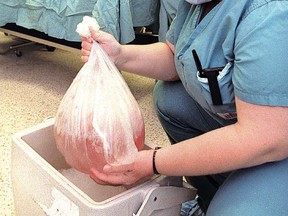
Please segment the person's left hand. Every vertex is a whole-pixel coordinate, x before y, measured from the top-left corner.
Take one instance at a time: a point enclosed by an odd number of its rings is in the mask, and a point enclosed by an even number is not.
[[[91,169],[91,173],[92,173],[90,176],[95,182],[99,184],[116,185],[131,185],[137,182],[146,178],[151,177],[153,176],[152,159],[153,154],[153,150],[143,150],[139,152],[136,160],[133,164],[125,165],[113,166],[109,165],[105,165],[102,171],[100,171],[96,169]]]

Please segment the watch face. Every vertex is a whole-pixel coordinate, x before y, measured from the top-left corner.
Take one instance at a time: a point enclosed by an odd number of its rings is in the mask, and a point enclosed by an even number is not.
[[[185,0],[188,2],[192,4],[201,4],[206,3],[211,1],[213,0]]]

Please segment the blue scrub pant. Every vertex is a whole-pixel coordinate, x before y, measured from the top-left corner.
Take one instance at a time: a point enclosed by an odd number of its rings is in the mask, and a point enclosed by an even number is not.
[[[244,216],[242,215],[261,216],[281,216],[288,215],[288,158],[282,161],[270,163],[250,168],[239,170],[229,173],[224,173],[215,175],[199,176],[194,177],[190,176],[186,177],[187,181],[197,189],[199,198],[198,201],[201,208],[204,212],[207,212],[206,216]],[[154,104],[160,121],[172,144],[194,137],[223,126],[235,123],[235,121],[227,120],[217,121],[213,118],[197,103],[189,96],[180,81],[170,82],[157,81],[153,94]]]

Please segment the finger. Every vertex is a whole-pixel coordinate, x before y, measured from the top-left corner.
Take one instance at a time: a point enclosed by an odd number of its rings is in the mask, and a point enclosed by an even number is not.
[[[91,44],[93,41],[91,37],[89,37],[88,39],[87,37],[87,42]]]
[[[81,52],[82,56],[90,56],[91,51],[90,53],[90,51],[85,49],[81,49]]]
[[[110,38],[113,37],[113,36],[106,32],[102,31],[98,30],[100,31],[92,31],[91,33],[91,37],[96,41],[102,43],[104,43],[112,39]]]
[[[92,47],[92,43],[86,41],[82,41],[81,45],[82,49],[84,49],[90,51],[91,51]]]
[[[81,56],[81,61],[85,63],[88,62],[89,57],[87,56]]]
[[[107,185],[109,184],[105,182],[103,181],[102,181],[96,177],[92,175],[90,175],[90,178],[98,184],[103,185]]]
[[[90,178],[91,178],[97,183],[102,185],[106,185],[109,184],[105,181],[101,180],[101,178],[99,178],[100,174],[100,173],[97,169],[93,169],[93,168],[89,171],[91,171]]]
[[[95,35],[96,37],[98,33],[103,32],[100,30],[95,30],[93,27],[89,26],[89,29],[92,37],[93,39]]]
[[[87,43],[92,43],[92,40],[89,36],[89,38],[81,36],[80,35],[82,42],[85,41],[89,42]]]
[[[113,165],[113,166],[108,164],[103,167],[103,172],[108,174],[109,173],[121,173],[130,172],[134,170],[134,163],[130,164],[124,165]]]
[[[125,185],[130,184],[130,181],[127,181],[131,178],[129,176],[127,180],[127,176],[123,174],[107,174],[100,172],[99,171],[95,169],[91,169],[91,177],[94,179],[99,182],[104,182],[104,184],[115,185],[113,186]]]
[[[96,31],[91,27],[89,27],[89,28],[91,35],[92,38],[97,41],[98,36],[99,32],[100,31]]]

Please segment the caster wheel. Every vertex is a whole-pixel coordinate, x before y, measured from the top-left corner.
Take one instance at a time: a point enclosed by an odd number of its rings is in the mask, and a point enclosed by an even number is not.
[[[46,45],[46,47],[47,51],[52,52],[57,48]]]
[[[22,56],[22,52],[18,50],[15,50],[15,54],[17,57],[21,57]]]

